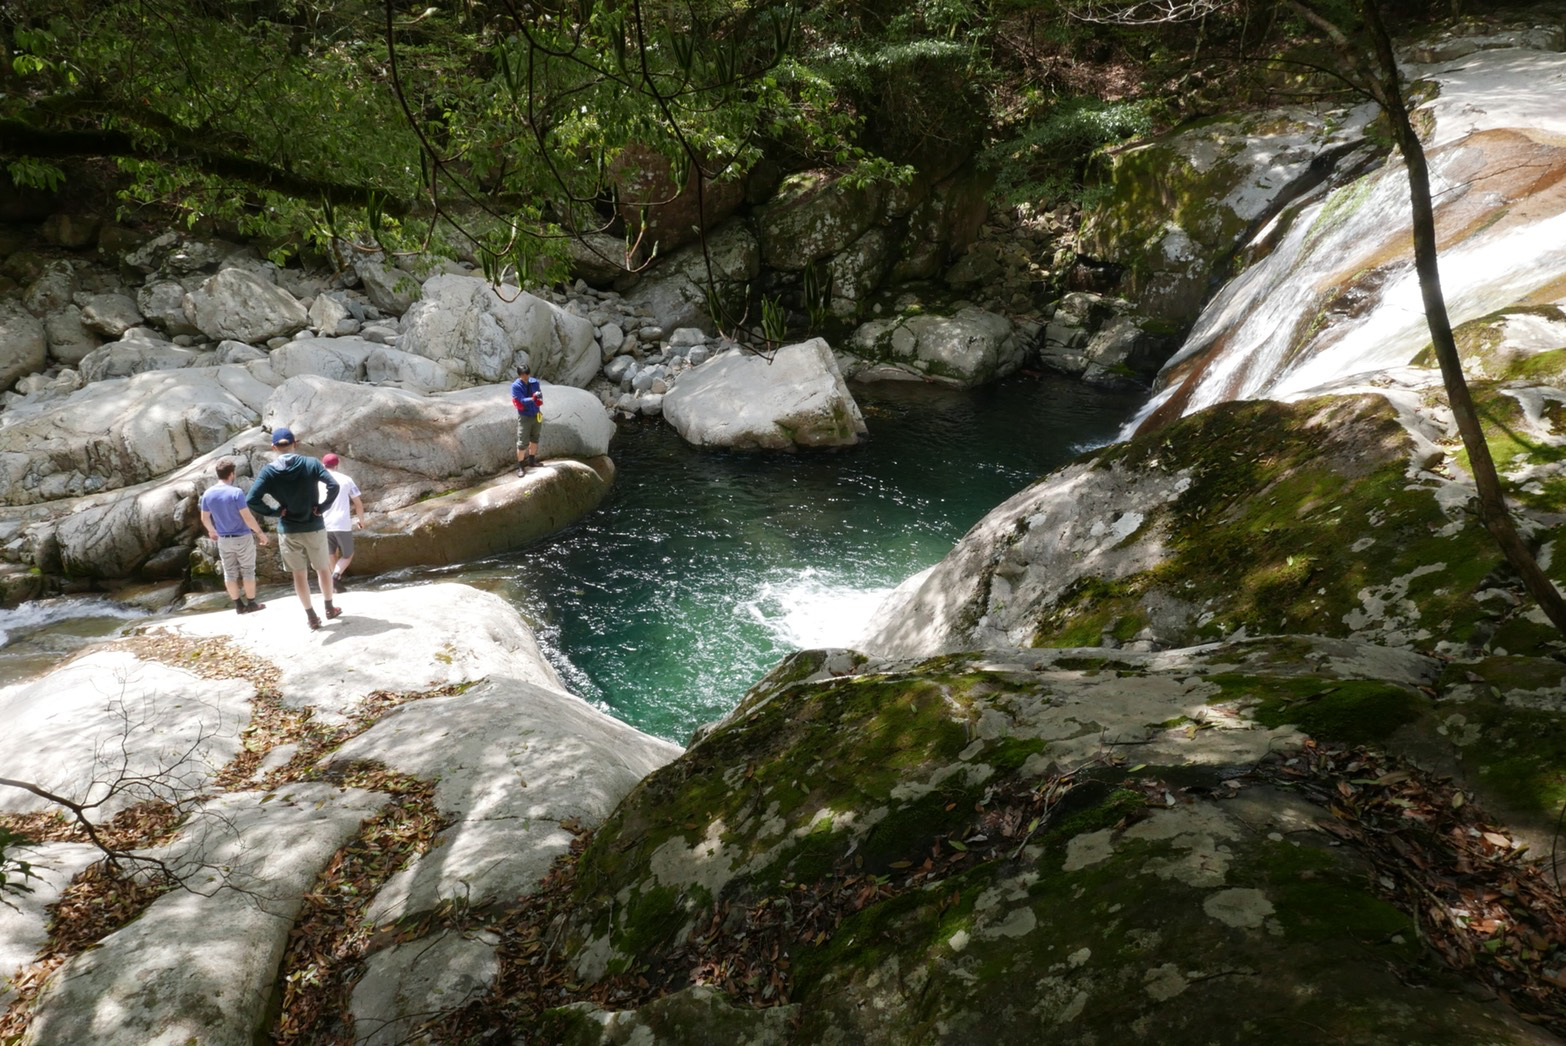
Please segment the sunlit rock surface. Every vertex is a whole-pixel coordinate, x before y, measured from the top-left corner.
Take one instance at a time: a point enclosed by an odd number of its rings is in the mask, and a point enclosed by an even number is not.
[[[0,739],[0,766],[95,806],[87,814],[101,825],[129,803],[152,803],[183,812],[171,838],[132,845],[136,852],[163,862],[185,887],[157,897],[138,918],[52,972],[36,1001],[28,1041],[40,1043],[249,1043],[267,1036],[286,946],[312,891],[379,813],[407,800],[406,781],[432,785],[429,813],[440,821],[430,849],[374,876],[365,917],[387,925],[452,905],[512,899],[529,891],[572,834],[599,821],[638,780],[679,752],[676,746],[641,734],[564,691],[517,612],[501,599],[460,585],[441,584],[339,595],[344,616],[313,632],[291,597],[280,597],[256,614],[215,613],[163,620],[35,681],[0,689],[0,718],[12,726]],[[89,859],[89,849],[75,842],[46,844],[8,854],[38,863],[40,895],[0,917],[6,979],[31,962],[48,937],[42,905]],[[364,1015],[367,1031],[400,1020],[395,1001],[414,989],[396,963],[375,963],[360,985],[363,998],[389,1000]],[[36,796],[10,788],[0,790],[0,811],[39,810]],[[472,969],[473,955],[459,949],[452,969]]]

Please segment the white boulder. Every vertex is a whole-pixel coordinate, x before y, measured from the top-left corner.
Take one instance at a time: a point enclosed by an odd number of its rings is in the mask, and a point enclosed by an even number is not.
[[[185,310],[190,322],[203,334],[213,341],[229,339],[255,344],[263,343],[272,338],[289,336],[308,326],[309,317],[305,308],[292,294],[250,272],[228,267],[206,280],[186,296]]]
[[[1015,372],[1025,362],[1028,346],[1010,319],[970,305],[949,316],[922,313],[872,321],[855,330],[848,351],[851,355],[844,365],[848,376],[856,380],[923,379],[963,387],[982,385]]]
[[[662,401],[662,414],[687,442],[700,446],[782,450],[855,444],[867,430],[863,417],[849,390],[829,346],[819,338],[779,349],[770,357],[735,348],[682,375]]]
[[[446,274],[433,277],[423,285],[423,297],[404,314],[404,333],[399,348],[439,361],[451,361],[478,381],[512,381],[519,357],[528,358],[534,375],[561,384],[583,387],[597,375],[601,360],[593,323],[514,287],[496,287],[477,277]]]

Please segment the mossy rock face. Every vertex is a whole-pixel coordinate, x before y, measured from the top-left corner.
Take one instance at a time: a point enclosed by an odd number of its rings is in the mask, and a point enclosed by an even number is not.
[[[1078,1044],[1136,1041],[1203,1046],[1271,1041],[1455,1044],[1543,1041],[1532,1030],[1468,998],[1420,952],[1417,931],[1407,916],[1364,892],[1365,874],[1319,843],[1290,841],[1286,825],[1313,815],[1282,795],[1257,793],[1237,801],[1176,807],[1125,827],[1100,829],[1005,865],[987,866],[935,888],[866,910],[841,928],[832,952],[802,967],[800,1043],[851,1044],[953,1043]]]
[[[1341,132],[1319,116],[1301,110],[1279,110],[1208,120],[1167,136],[1112,151],[1104,155],[1104,192],[1085,210],[1082,238],[1085,253],[1123,266],[1126,274],[1120,292],[1136,301],[1144,314],[1185,328],[1194,320],[1215,275],[1220,273],[1262,216],[1299,181],[1320,177],[1310,166]]]
[[[1463,506],[1466,496],[1440,451],[1413,437],[1401,412],[1378,396],[1326,397],[1294,404],[1254,401],[1217,406],[1067,467],[1002,505],[972,530],[895,613],[879,620],[860,645],[883,655],[910,657],[978,647],[1119,645],[1128,641],[1175,647],[1235,635],[1311,633],[1464,656],[1487,652],[1546,655],[1559,649],[1559,636],[1518,602],[1517,587],[1490,536]],[[1494,454],[1522,505],[1540,512],[1522,525],[1543,542],[1566,536],[1555,513],[1566,500],[1557,398],[1546,388],[1481,386],[1476,390]],[[1555,556],[1547,569],[1557,581],[1566,580],[1566,557]]]
[[[1512,379],[1547,381],[1559,385],[1566,381],[1566,311],[1557,305],[1510,307],[1460,324],[1452,331],[1468,381]],[[1415,366],[1437,368],[1439,364],[1432,345],[1427,346],[1409,362]]]
[[[759,236],[763,260],[770,268],[797,273],[815,261],[828,258],[847,248],[879,220],[885,207],[885,189],[882,185],[861,186],[824,172],[802,172],[787,179],[770,202],[758,212]]]
[[[1549,1041],[1460,988],[1426,949],[1408,916],[1373,894],[1368,867],[1316,824],[1327,812],[1271,785],[1235,779],[1240,770],[1301,742],[1300,717],[1349,737],[1384,738],[1439,719],[1437,659],[1345,640],[1292,635],[1167,652],[1018,650],[955,654],[913,663],[868,660],[844,651],[805,652],[784,662],[682,757],[650,776],[599,830],[580,858],[560,942],[583,980],[700,969],[695,942],[723,939],[719,960],[743,948],[760,913],[788,912],[774,957],[785,979],[771,1008],[678,982],[662,997],[619,1013],[580,1004],[548,1012],[528,1032],[563,1043],[734,1041],[762,1043],[1105,1043],[1128,1035],[1170,1044],[1257,1043],[1286,1031],[1313,1043],[1517,1043]],[[833,882],[864,891],[834,922],[808,922]],[[1031,823],[1002,815],[1008,804],[1054,789],[1059,799]],[[1525,674],[1546,690],[1558,684],[1538,666],[1506,663],[1485,670]]]

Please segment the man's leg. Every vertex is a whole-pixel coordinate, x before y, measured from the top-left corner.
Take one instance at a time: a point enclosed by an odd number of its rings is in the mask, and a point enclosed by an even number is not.
[[[235,597],[238,610],[243,613],[264,609],[265,604],[256,602],[256,575],[257,547],[250,535],[246,534],[241,538],[224,540],[233,540],[232,556],[235,566],[235,575],[242,581],[244,596],[242,604],[236,593],[231,590],[230,594]]]
[[[342,532],[328,532],[328,543],[331,556],[331,568],[334,591],[347,591],[341,580],[346,573],[354,555],[354,544],[352,530]]]
[[[224,579],[224,585],[228,595],[235,605],[236,612],[243,613],[249,609],[241,598],[240,579],[243,572],[243,560],[233,540],[221,536],[216,540]]]
[[[329,620],[340,616],[342,611],[333,604],[334,592],[332,581],[331,561],[328,549],[328,533],[322,530],[300,535],[301,544],[309,558],[309,565],[315,569],[318,584],[323,595],[325,610],[325,617]]]
[[[308,571],[304,569],[292,571],[292,578],[296,594],[305,609],[314,614],[308,580]]]

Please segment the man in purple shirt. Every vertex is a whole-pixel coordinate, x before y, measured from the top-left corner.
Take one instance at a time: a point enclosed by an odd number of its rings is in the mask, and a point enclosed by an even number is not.
[[[226,589],[235,604],[236,611],[242,614],[264,609],[265,604],[256,601],[256,544],[268,545],[268,537],[246,504],[246,494],[232,482],[237,467],[232,460],[224,458],[216,463],[217,483],[204,492],[200,500],[200,517],[208,536],[217,543]]]

